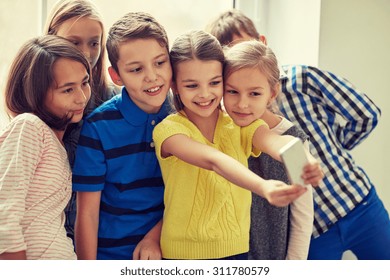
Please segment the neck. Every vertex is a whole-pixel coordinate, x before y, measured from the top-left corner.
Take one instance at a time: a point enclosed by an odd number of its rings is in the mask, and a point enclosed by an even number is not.
[[[273,128],[281,122],[281,118],[277,115],[268,110],[267,109],[263,115],[262,115],[261,119],[263,119],[268,125],[271,130]]]
[[[53,129],[54,134],[55,134],[61,143],[63,144],[63,135],[64,137],[65,130],[59,130]]]
[[[189,111],[184,109],[185,112],[188,118],[191,122],[195,124],[195,125],[207,140],[212,143],[213,142],[214,134],[219,115],[219,109],[216,109],[210,116],[206,117],[202,117],[198,115],[196,115]]]

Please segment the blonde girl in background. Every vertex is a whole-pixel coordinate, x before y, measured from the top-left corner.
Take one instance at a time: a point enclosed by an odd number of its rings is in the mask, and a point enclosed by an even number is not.
[[[47,18],[44,30],[44,34],[54,34],[65,38],[72,42],[78,49],[82,51],[90,63],[92,71],[91,90],[92,92],[91,99],[85,111],[85,115],[89,114],[97,107],[118,93],[121,90],[108,81],[107,77],[106,58],[106,35],[102,18],[97,8],[94,3],[88,0],[59,0],[53,7]],[[71,167],[73,167],[75,158],[75,153],[82,125],[82,122],[68,126],[64,137],[64,141]],[[65,226],[68,234],[73,240],[74,236],[74,228],[76,213],[76,193],[72,192],[72,197],[65,211],[67,217]]]

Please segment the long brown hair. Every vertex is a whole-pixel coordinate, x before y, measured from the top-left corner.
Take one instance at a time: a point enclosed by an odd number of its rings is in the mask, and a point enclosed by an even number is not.
[[[70,120],[69,116],[59,117],[51,113],[44,105],[46,97],[50,88],[54,86],[55,80],[53,72],[53,66],[56,61],[61,58],[65,58],[79,62],[85,66],[89,75],[91,75],[90,66],[88,61],[83,54],[74,44],[63,38],[53,35],[46,35],[28,40],[20,49],[16,55],[9,72],[5,89],[5,100],[8,112],[12,117],[26,112],[35,114],[49,126],[54,129],[61,130],[65,129]]]

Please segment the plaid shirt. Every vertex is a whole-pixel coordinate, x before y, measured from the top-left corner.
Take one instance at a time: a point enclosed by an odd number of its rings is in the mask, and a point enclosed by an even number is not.
[[[329,72],[323,71],[314,67],[297,65],[283,66],[284,73],[281,79],[281,92],[278,102],[279,108],[286,118],[302,129],[310,138],[310,147],[312,155],[320,160],[325,176],[319,187],[315,188],[313,193],[315,210],[313,236],[316,237],[325,232],[340,219],[345,216],[359,204],[373,186],[364,170],[355,163],[349,152],[351,150],[367,137],[377,124],[381,111],[364,93],[360,92],[348,81]]]

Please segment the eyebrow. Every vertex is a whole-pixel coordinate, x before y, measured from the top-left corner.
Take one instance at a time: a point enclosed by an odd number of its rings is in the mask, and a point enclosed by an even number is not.
[[[264,89],[264,87],[259,86],[255,86],[253,87],[248,88],[245,90],[251,90]],[[226,83],[226,86],[234,88],[236,88],[228,83]]]
[[[167,57],[168,56],[166,53],[162,53],[158,55],[151,59],[154,60],[164,57]],[[125,66],[130,66],[134,64],[140,64],[143,62],[139,61],[131,61],[127,63],[126,62]]]
[[[73,39],[82,39],[82,37],[80,36],[74,35],[70,35],[66,37],[68,40]],[[90,38],[87,39],[90,40],[100,40],[102,36],[94,36]]]
[[[66,87],[72,86],[76,84],[76,82],[68,82],[70,83],[66,83],[62,85],[57,87],[57,89],[60,89]],[[82,83],[83,82],[89,79],[89,74],[85,74],[87,75],[82,79]]]
[[[195,82],[198,80],[192,79],[186,79],[184,80],[180,81],[182,82]],[[222,75],[217,75],[213,77],[209,80],[211,81],[219,78],[222,78]]]

